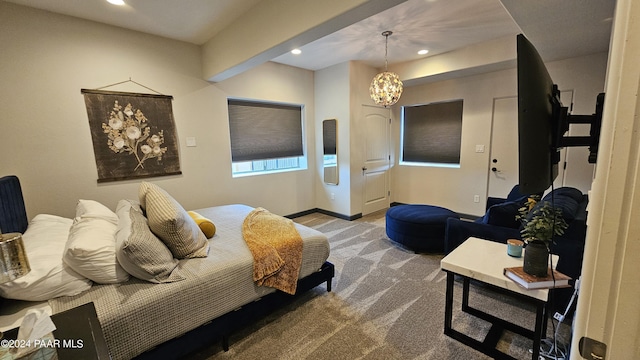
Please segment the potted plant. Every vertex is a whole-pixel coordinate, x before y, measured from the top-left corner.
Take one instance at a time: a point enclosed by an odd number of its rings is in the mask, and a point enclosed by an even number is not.
[[[562,210],[559,208],[554,208],[551,203],[546,201],[541,205],[537,204],[539,198],[533,197],[528,199],[524,206],[519,209],[519,214],[516,218],[524,224],[521,230],[522,239],[526,242],[525,248],[524,263],[523,270],[530,275],[541,277],[546,277],[548,273],[548,258],[550,246],[554,236],[558,236],[563,235],[568,226],[562,215]]]

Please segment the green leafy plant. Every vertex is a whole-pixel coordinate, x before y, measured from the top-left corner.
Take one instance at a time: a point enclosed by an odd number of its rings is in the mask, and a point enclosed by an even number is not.
[[[523,223],[523,227],[521,231],[522,238],[526,242],[537,240],[544,242],[548,248],[554,236],[558,236],[563,235],[568,226],[562,215],[562,210],[559,208],[554,208],[550,202],[545,201],[542,206],[536,206],[538,200],[530,197],[525,205],[519,209],[519,214],[515,217]]]

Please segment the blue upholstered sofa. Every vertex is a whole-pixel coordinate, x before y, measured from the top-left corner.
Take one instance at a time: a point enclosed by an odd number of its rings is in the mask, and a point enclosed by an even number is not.
[[[451,218],[447,220],[447,224],[445,232],[445,253],[449,253],[468,238],[473,237],[504,243],[509,239],[521,239],[520,228],[521,224],[515,218],[520,207],[524,204],[528,195],[521,195],[516,185],[506,199],[489,198],[487,202],[487,210],[484,216],[473,222]],[[554,205],[562,209],[564,218],[569,226],[563,235],[554,239],[551,249],[552,253],[559,255],[559,259],[556,265],[557,270],[575,279],[580,276],[582,265],[586,233],[586,222],[588,197],[579,190],[571,187],[562,187],[556,189],[544,196],[537,206],[542,206],[543,202],[553,200]],[[572,289],[558,289],[559,297],[557,306],[564,307],[571,293]]]

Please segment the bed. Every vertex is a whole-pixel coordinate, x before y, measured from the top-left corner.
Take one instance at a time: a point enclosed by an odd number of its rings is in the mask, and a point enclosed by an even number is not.
[[[41,304],[51,307],[52,314],[93,301],[113,359],[148,358],[179,358],[198,348],[219,339],[223,341],[223,348],[228,348],[228,335],[238,328],[288,301],[296,295],[325,282],[329,292],[334,271],[333,265],[328,262],[329,247],[326,235],[299,224],[293,224],[302,239],[302,258],[295,294],[290,295],[270,287],[256,286],[252,276],[254,259],[242,236],[241,230],[244,219],[256,209],[245,205],[236,204],[194,210],[197,214],[215,223],[215,235],[205,243],[208,250],[205,255],[197,257],[175,260],[175,269],[169,274],[163,274],[165,282],[155,283],[132,276],[125,276],[128,280],[110,284],[91,283],[86,289],[73,296],[56,296]],[[38,215],[28,223],[19,182],[13,175],[0,179],[0,228],[5,232],[22,232],[33,271],[34,266],[29,249],[33,228],[42,227],[42,217]],[[44,218],[58,222],[57,226],[63,228],[75,220]],[[116,212],[122,224],[121,203]],[[0,292],[5,296],[4,283],[0,288]],[[122,280],[122,273],[113,273]],[[64,264],[64,271],[72,271]]]

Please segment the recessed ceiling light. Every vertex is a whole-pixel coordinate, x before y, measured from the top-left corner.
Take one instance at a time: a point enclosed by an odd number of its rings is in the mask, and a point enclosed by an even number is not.
[[[295,49],[291,50],[291,53],[295,55],[297,55],[301,54],[301,50],[299,49]]]
[[[421,50],[419,50],[418,53],[420,55],[424,55],[428,53],[429,51],[430,50],[423,49]]]
[[[114,5],[116,5],[120,6],[125,5],[125,4],[124,0],[106,0],[110,3]]]

